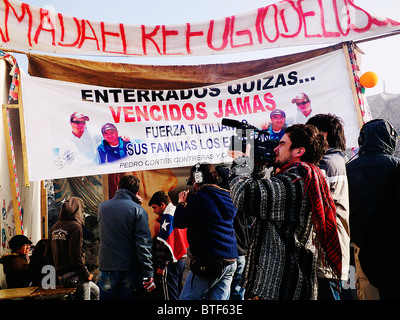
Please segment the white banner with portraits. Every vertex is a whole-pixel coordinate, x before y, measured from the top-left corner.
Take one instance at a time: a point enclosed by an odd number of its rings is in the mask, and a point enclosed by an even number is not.
[[[296,123],[305,123],[309,117],[318,113],[334,113],[343,120],[348,149],[356,146],[359,128],[348,72],[343,51],[339,50],[327,54],[255,76],[213,86],[180,90],[154,90],[111,88],[59,81],[22,75],[22,92],[25,120],[29,175],[31,181],[78,176],[190,166],[198,162],[229,163],[233,160],[228,155],[231,137],[237,133],[235,128],[222,124],[224,118],[247,122],[257,128],[270,130],[272,138],[280,139],[275,134],[283,127]]]

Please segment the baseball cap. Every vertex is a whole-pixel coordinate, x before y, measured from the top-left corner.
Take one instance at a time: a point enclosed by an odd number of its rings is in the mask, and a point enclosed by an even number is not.
[[[26,236],[22,235],[16,235],[9,240],[9,245],[10,249],[14,252],[16,251],[24,245],[27,244],[32,244],[32,243]]]
[[[284,111],[279,109],[277,109],[273,110],[270,114],[270,118],[271,117],[275,115],[280,115],[284,117],[286,117],[286,115]]]
[[[307,94],[303,93],[301,93],[297,95],[292,101],[292,103],[303,102],[303,101],[307,102],[311,101],[310,100]]]
[[[73,112],[75,113],[71,114],[70,119],[71,122],[74,118],[84,118],[85,121],[89,121],[90,120],[89,117],[80,112]]]
[[[115,125],[111,123],[107,123],[103,125],[101,129],[102,134],[103,133],[108,130],[116,130],[117,132],[117,129]]]

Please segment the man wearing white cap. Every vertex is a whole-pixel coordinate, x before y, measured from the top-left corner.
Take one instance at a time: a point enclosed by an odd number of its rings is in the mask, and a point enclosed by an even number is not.
[[[70,117],[71,132],[72,134],[68,137],[64,147],[60,149],[60,155],[56,163],[60,168],[72,164],[82,166],[95,165],[98,161],[97,146],[103,138],[100,134],[94,135],[91,134],[86,126],[86,122],[90,120],[88,116],[78,112],[74,112]]]
[[[298,123],[302,124],[305,124],[307,120],[313,116],[314,115],[309,97],[306,93],[301,93],[296,96],[296,97],[292,99],[292,103],[297,105],[297,111],[293,120],[293,123],[289,123],[292,124]]]

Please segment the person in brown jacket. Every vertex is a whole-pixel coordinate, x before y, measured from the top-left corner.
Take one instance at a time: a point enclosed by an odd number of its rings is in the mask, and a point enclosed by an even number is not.
[[[31,276],[29,272],[29,255],[30,247],[32,243],[26,236],[22,235],[16,235],[10,239],[9,246],[11,250],[11,254],[6,254],[0,258],[0,264],[3,264],[4,272],[6,276],[6,280],[7,288],[13,288],[26,287],[30,286],[31,281]]]
[[[49,240],[47,243],[46,256],[52,263],[55,267],[57,275],[62,285],[66,287],[78,287],[75,295],[75,299],[80,300],[98,300],[99,294],[99,289],[95,283],[91,281],[94,277],[89,272],[85,264],[84,255],[82,247],[83,241],[83,233],[82,226],[84,225],[83,206],[83,200],[77,197],[71,197],[63,203],[58,221],[51,229],[49,233]]]

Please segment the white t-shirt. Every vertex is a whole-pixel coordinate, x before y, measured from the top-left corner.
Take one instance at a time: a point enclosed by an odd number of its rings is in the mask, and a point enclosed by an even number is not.
[[[69,138],[65,141],[64,145],[60,149],[59,167],[63,167],[67,165],[89,166],[94,165],[99,163],[99,158],[97,150],[97,147],[103,138],[100,134],[92,136],[89,131],[86,127],[84,132],[80,138],[76,137],[72,132]]]
[[[299,124],[305,124],[307,121],[309,119],[315,115],[315,111],[311,110],[310,114],[306,117],[298,108],[296,108],[297,110],[295,113],[288,116],[286,121],[288,125]]]

